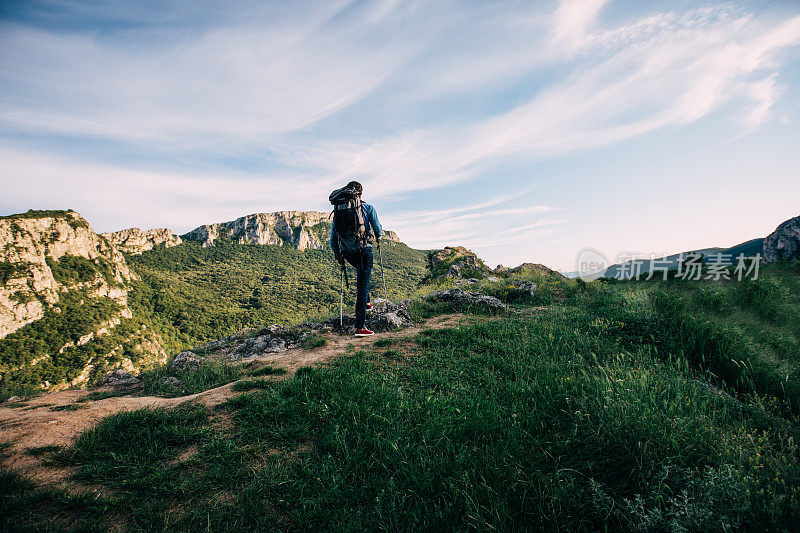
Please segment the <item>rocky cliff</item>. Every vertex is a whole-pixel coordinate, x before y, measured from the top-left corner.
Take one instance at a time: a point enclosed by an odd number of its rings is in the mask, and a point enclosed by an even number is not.
[[[382,239],[386,241],[393,242],[400,242],[398,235],[393,231],[385,230],[384,228]]]
[[[134,324],[132,311],[128,306],[128,292],[134,276],[120,251],[105,237],[95,233],[84,218],[72,211],[30,211],[23,214],[0,217],[0,376],[5,380],[14,374],[24,374],[31,381],[40,380],[43,388],[78,386],[88,382],[94,369],[105,369],[108,358],[113,358],[115,366],[133,366],[124,352],[123,344],[135,345],[140,356],[164,356],[157,336]],[[115,330],[123,322],[127,328],[123,339]]]
[[[795,261],[800,260],[800,216],[788,220],[779,225],[778,228],[765,239],[763,245],[763,254],[765,264],[770,264],[782,260]]]
[[[185,240],[198,242],[204,246],[211,246],[216,240],[226,240],[244,244],[264,244],[295,247],[300,250],[323,248],[323,238],[313,229],[317,225],[330,222],[330,214],[321,212],[282,211],[273,213],[258,213],[241,217],[233,221],[203,225],[181,236]]]
[[[86,289],[90,297],[108,297],[121,306],[123,316],[128,315],[126,283],[130,281],[132,275],[122,255],[107,239],[94,233],[88,223],[78,213],[62,211],[30,211],[25,214],[0,218],[0,261],[3,271],[0,287],[0,340],[12,332],[42,317],[47,306],[57,303],[62,292],[74,289]],[[78,276],[60,276],[65,263],[80,264],[82,274]],[[75,258],[86,259],[83,263]]]
[[[176,235],[169,228],[161,228],[145,230],[144,231],[138,228],[131,228],[111,233],[100,234],[117,247],[120,251],[131,254],[139,254],[160,245],[167,247],[177,246],[182,242],[181,238]]]

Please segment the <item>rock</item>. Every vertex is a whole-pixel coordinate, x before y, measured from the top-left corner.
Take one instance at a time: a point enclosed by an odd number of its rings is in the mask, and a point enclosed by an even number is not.
[[[442,249],[428,252],[428,267],[432,278],[439,279],[455,279],[467,277],[472,278],[478,277],[482,278],[491,271],[477,255],[463,247],[460,246],[456,247],[446,247]]]
[[[496,276],[488,276],[486,279],[487,281],[492,282],[498,282],[502,281],[502,279]]]
[[[788,220],[779,225],[776,230],[765,239],[763,245],[763,255],[765,264],[771,264],[781,260],[794,261],[800,260],[800,216]]]
[[[190,351],[183,351],[178,354],[173,361],[171,367],[171,371],[179,371],[192,370],[196,371],[199,370],[201,363],[205,361],[205,358]]]
[[[374,306],[372,312],[367,314],[366,327],[374,332],[383,332],[413,326],[413,322],[408,311],[410,300],[404,300],[398,304],[382,299],[375,299],[373,302]],[[298,331],[316,332],[331,331],[336,331],[342,334],[353,334],[355,330],[355,315],[346,313],[343,317],[343,322],[340,327],[339,316],[333,317],[321,322],[309,322],[296,327]]]
[[[177,389],[182,386],[182,381],[176,377],[170,376],[165,376],[161,378],[160,383],[162,386],[171,387]]]
[[[541,264],[527,263],[527,262],[510,269],[506,269],[505,272],[509,274],[529,273],[534,272],[563,279],[567,279],[563,275]]]
[[[130,374],[127,370],[117,369],[106,375],[100,382],[100,386],[128,386],[141,383],[140,379]]]
[[[165,228],[150,229],[145,231],[138,228],[130,228],[111,233],[105,233],[101,234],[117,247],[120,251],[131,254],[140,254],[145,251],[148,251],[159,245],[167,247],[177,246],[183,241],[169,229]]]
[[[392,242],[400,242],[399,238],[396,232],[391,231],[384,229],[381,237],[381,241]]]
[[[448,302],[453,303],[458,306],[484,308],[493,312],[501,312],[507,309],[507,306],[498,299],[494,297],[472,292],[468,292],[458,288],[454,288],[445,291],[441,291],[426,295],[422,298],[429,302]]]
[[[454,264],[449,267],[447,272],[444,277],[446,279],[450,279],[461,278],[461,268],[458,264]]]
[[[537,290],[537,284],[531,281],[524,280],[522,281],[517,281],[511,284],[519,290],[523,292],[528,293],[532,296],[536,294]]]
[[[16,403],[22,401],[22,398],[18,396],[12,396],[6,400],[6,403]]]
[[[231,358],[237,359],[253,357],[268,353],[276,353],[286,351],[290,346],[285,338],[271,333],[267,333],[253,338],[248,339],[243,343],[231,354]]]
[[[203,225],[182,236],[184,240],[200,242],[204,247],[211,246],[217,240],[224,240],[236,242],[242,244],[264,244],[290,246],[300,250],[311,249],[323,249],[323,243],[312,228],[318,224],[330,221],[330,213],[312,211],[308,212],[298,211],[282,211],[271,213],[258,213],[241,217],[233,221]]]
[[[121,312],[129,311],[127,304],[127,293],[128,283],[133,277],[121,252],[104,238],[96,234],[85,219],[77,213],[69,211],[30,211],[25,213],[0,217],[0,262],[3,266],[3,281],[0,285],[0,339],[30,323],[43,317],[46,309],[57,304],[63,292],[81,288],[92,298],[109,297],[121,306]],[[49,265],[64,259],[82,262],[85,268],[94,268],[96,272],[88,281],[80,282],[56,277]]]

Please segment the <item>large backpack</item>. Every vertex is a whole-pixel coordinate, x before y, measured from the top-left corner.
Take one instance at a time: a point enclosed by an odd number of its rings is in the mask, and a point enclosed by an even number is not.
[[[337,237],[340,251],[362,251],[368,242],[368,236],[362,208],[361,198],[357,191],[352,188],[345,187],[334,191],[329,195],[329,200],[333,206],[334,218],[333,222]]]

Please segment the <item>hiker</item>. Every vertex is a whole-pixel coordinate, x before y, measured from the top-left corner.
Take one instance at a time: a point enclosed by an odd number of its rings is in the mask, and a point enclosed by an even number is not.
[[[378,244],[382,231],[374,206],[361,201],[363,187],[358,181],[351,181],[346,186],[331,193],[329,199],[334,206],[334,221],[331,231],[330,243],[337,261],[344,270],[345,260],[357,270],[357,291],[355,311],[356,319],[356,336],[360,337],[373,335],[375,333],[366,328],[366,310],[372,308],[369,291],[370,278],[373,265],[372,241]]]

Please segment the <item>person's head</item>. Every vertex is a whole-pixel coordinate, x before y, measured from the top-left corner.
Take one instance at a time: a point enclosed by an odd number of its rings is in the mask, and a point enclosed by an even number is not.
[[[355,181],[352,181],[348,183],[346,187],[349,188],[353,189],[357,191],[359,195],[361,195],[363,191],[363,187],[362,186],[359,182]]]

